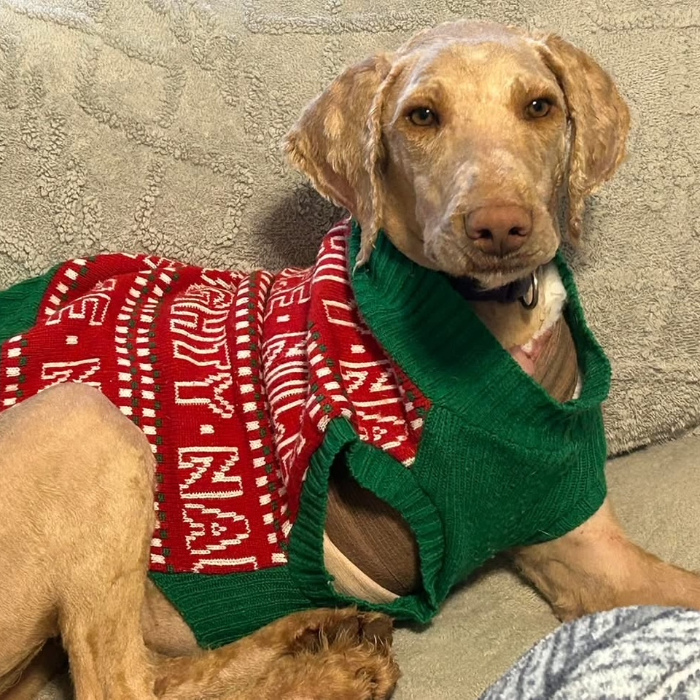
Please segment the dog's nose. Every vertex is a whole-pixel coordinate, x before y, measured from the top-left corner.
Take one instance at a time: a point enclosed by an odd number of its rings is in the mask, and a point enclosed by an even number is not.
[[[513,205],[505,206],[484,206],[471,211],[465,218],[465,227],[467,235],[478,249],[487,254],[497,256],[502,256],[517,250],[525,243],[532,230],[532,220],[531,215],[524,207]]]

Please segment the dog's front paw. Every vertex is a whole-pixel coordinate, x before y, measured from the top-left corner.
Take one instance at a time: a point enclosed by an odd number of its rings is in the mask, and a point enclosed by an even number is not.
[[[400,675],[399,669],[392,655],[366,642],[354,647],[331,647],[305,660],[304,666],[300,668],[305,683],[289,697],[302,697],[308,700],[385,700],[391,696]]]
[[[259,688],[259,697],[284,700],[383,700],[390,697],[400,674],[391,650],[392,636],[392,622],[386,615],[360,612],[353,608],[338,610],[318,610],[292,615],[275,624],[278,634],[284,630],[287,636],[286,651],[275,663],[270,673]]]

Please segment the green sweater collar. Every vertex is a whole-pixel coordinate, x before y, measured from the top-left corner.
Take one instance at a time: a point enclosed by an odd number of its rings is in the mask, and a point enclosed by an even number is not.
[[[580,398],[564,403],[557,402],[536,382],[526,374],[480,320],[471,307],[453,288],[445,274],[417,265],[397,250],[385,233],[381,232],[369,262],[352,273],[352,284],[361,313],[381,344],[429,399],[462,415],[484,413],[483,406],[488,405],[491,421],[496,414],[502,420],[522,420],[524,411],[532,416],[533,422],[544,420],[567,424],[567,419],[589,409],[598,409],[608,395],[610,384],[610,365],[603,351],[587,325],[573,276],[561,253],[556,255],[556,262],[568,295],[568,302],[565,313],[577,350],[583,385]],[[352,266],[359,250],[361,230],[358,223],[353,222],[349,260]]]

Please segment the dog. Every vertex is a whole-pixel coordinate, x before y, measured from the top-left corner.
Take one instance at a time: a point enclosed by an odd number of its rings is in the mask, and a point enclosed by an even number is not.
[[[398,669],[391,652],[391,618],[428,621],[454,585],[496,552],[506,550],[563,620],[620,605],[649,604],[700,607],[700,578],[660,560],[628,541],[606,498],[601,405],[609,387],[609,366],[585,322],[570,272],[560,253],[559,206],[566,194],[566,232],[577,243],[586,198],[612,176],[624,157],[629,111],[611,79],[594,60],[559,37],[465,20],[422,31],[394,53],[381,53],[345,71],[307,108],[286,139],[287,155],[323,195],[351,213],[325,236],[316,264],[309,269],[244,275],[142,256],[110,256],[69,262],[56,273],[0,295],[7,324],[0,362],[4,412],[0,417],[0,484],[4,516],[0,530],[0,698],[31,698],[60,662],[56,637],[67,651],[77,698],[387,698],[397,682]],[[108,337],[111,359],[95,358]],[[39,309],[29,324],[27,308]]]

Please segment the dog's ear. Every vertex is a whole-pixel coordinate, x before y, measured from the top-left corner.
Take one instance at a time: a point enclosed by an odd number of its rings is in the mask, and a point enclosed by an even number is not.
[[[569,234],[575,243],[580,239],[585,200],[591,194],[604,182],[612,176],[625,156],[626,143],[630,122],[629,110],[610,76],[587,54],[555,35],[538,37],[537,45],[545,62],[555,75],[563,91],[567,105],[571,131],[568,180],[569,213],[568,217]]]
[[[285,138],[284,147],[292,166],[307,176],[319,193],[336,204],[345,207],[359,221],[363,231],[362,249],[358,258],[358,265],[367,261],[381,224],[381,171],[385,157],[381,134],[381,114],[387,79],[391,71],[393,61],[391,54],[379,54],[347,69],[305,109],[298,121]]]

